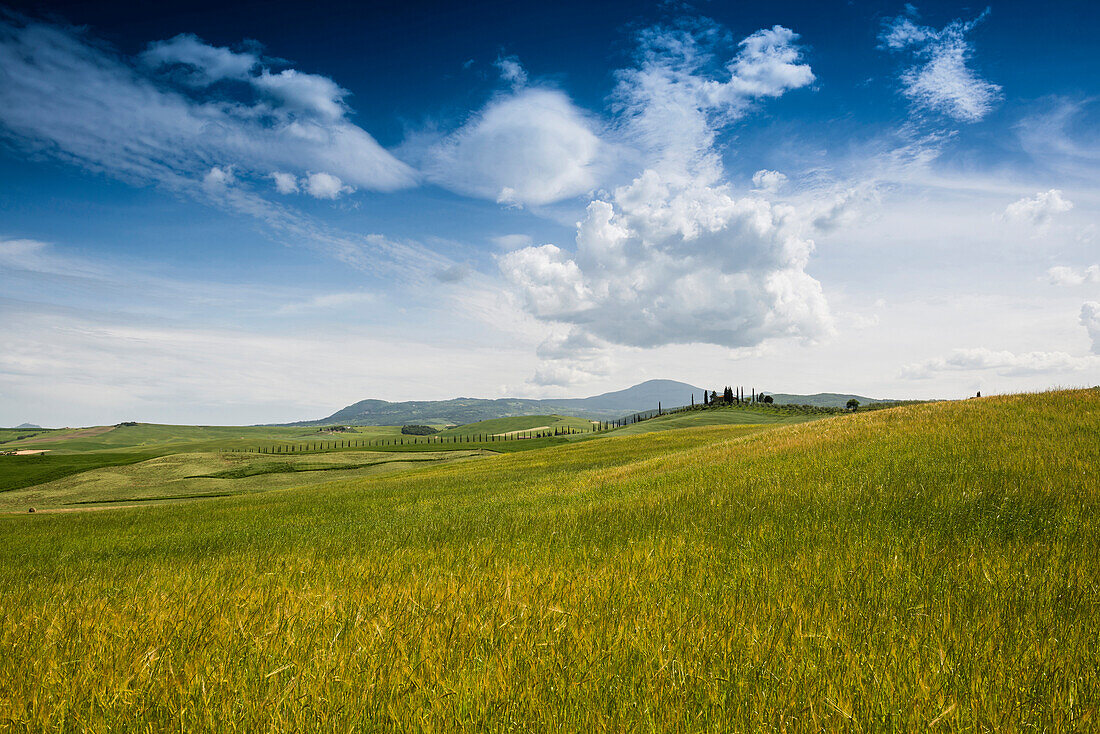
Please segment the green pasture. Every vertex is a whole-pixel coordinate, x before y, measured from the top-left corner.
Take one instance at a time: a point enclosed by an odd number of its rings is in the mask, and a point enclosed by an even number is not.
[[[533,431],[554,433],[555,429],[562,430],[591,431],[593,427],[592,421],[587,419],[557,415],[534,415],[493,419],[457,426],[440,432],[441,435],[466,437],[514,434],[518,431]]]
[[[1085,731],[1096,729],[1100,699],[1100,391],[1064,391],[897,408],[792,425],[724,425],[599,438],[394,474],[228,497],[100,511],[0,516],[0,731],[608,731]]]
[[[156,454],[142,453],[90,453],[88,454],[68,454],[54,455],[48,454],[16,456],[12,455],[0,455],[0,502],[7,492],[57,480],[67,476],[104,467],[131,464],[152,458]]]
[[[779,425],[800,423],[825,417],[820,414],[801,414],[740,407],[718,407],[713,408],[671,413],[614,429],[611,435],[631,435],[676,429],[721,425]]]
[[[32,507],[37,511],[107,504],[189,499],[194,500],[302,486],[337,480],[393,473],[491,455],[482,451],[417,452],[413,453],[348,451],[304,455],[272,456],[243,453],[185,453],[149,458],[140,462],[98,467],[53,480],[0,493],[0,512],[26,511]],[[128,456],[123,454],[87,454],[55,457],[62,460],[97,459],[101,457]],[[39,457],[0,457],[22,459]]]
[[[137,450],[164,453],[215,451],[232,448],[245,448],[261,445],[286,445],[310,442],[326,442],[399,436],[401,427],[359,427],[348,433],[333,433],[313,427],[220,426],[188,426],[139,423],[133,426],[103,427],[107,432],[92,436],[80,436],[89,429],[73,429],[4,444],[2,449],[35,448],[49,449],[51,454],[97,451],[132,451]]]

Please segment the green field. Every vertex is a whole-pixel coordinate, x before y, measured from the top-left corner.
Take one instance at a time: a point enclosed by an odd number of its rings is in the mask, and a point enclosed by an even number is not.
[[[707,409],[667,414],[615,429],[611,435],[630,435],[675,429],[717,425],[771,425],[794,424],[822,418],[820,414],[787,414],[775,411],[731,407]]]
[[[32,507],[37,511],[109,504],[209,498],[304,486],[337,480],[392,473],[493,455],[486,451],[469,450],[465,451],[372,452],[368,451],[346,451],[299,455],[275,456],[246,453],[181,453],[93,468],[49,481],[25,485],[16,490],[0,492],[0,512],[25,512]],[[66,465],[83,460],[98,462],[104,458],[134,456],[129,454],[84,454],[53,457],[0,457],[16,464],[30,460],[57,460]]]
[[[97,427],[104,432],[93,435],[83,435],[97,429],[65,429],[23,440],[3,444],[3,450],[43,448],[53,454],[99,451],[131,451],[138,450],[163,454],[170,453],[212,451],[235,448],[248,448],[260,446],[299,444],[305,442],[331,442],[343,440],[401,436],[399,427],[358,427],[347,433],[321,432],[316,427],[216,426],[184,426],[141,423],[133,426]]]
[[[318,455],[343,451],[400,452],[478,451],[509,452],[542,448],[566,440],[552,437],[520,440],[521,435],[495,436],[491,434],[549,426],[550,433],[556,429],[591,430],[590,421],[556,415],[500,419],[446,430],[431,438],[403,436],[400,426],[353,427],[350,431],[335,432],[314,427],[277,427],[187,426],[144,424],[44,431],[9,431],[11,440],[1,446],[3,451],[46,449],[46,454],[30,456],[0,455],[0,511],[34,506],[33,497],[50,497],[51,491],[5,496],[8,491],[28,488],[87,471],[135,463],[166,456],[211,454],[210,461],[229,461],[233,457],[217,459],[212,455],[222,452],[256,452],[251,460],[272,461],[273,456]],[[108,496],[116,498],[114,480],[119,472],[98,472],[85,484],[104,488]],[[159,473],[148,468],[161,465],[154,462],[134,471],[143,475],[145,484],[154,488],[161,482]],[[352,456],[345,461],[357,463],[368,459]],[[242,489],[245,484],[237,482],[229,493]],[[14,440],[17,435],[36,434],[23,440]],[[285,486],[281,481],[266,485],[272,488]],[[184,491],[176,486],[170,494],[174,496]],[[57,504],[47,501],[47,508]]]
[[[1100,391],[1087,390],[920,405],[787,425],[722,425],[602,437],[400,473],[236,496],[98,511],[0,516],[0,730],[9,731],[548,731],[580,731],[1093,730],[1100,705]],[[256,481],[295,474],[279,473],[230,480]]]
[[[441,435],[471,436],[494,435],[498,436],[525,431],[551,431],[557,430],[592,431],[593,422],[588,419],[557,415],[535,415],[492,419],[455,427],[442,431]]]

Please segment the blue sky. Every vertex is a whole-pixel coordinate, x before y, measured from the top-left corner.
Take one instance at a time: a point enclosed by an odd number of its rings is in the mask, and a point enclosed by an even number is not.
[[[548,9],[512,3],[429,4],[149,4],[75,2],[10,6],[0,17],[0,422],[76,425],[131,420],[204,423],[252,423],[317,417],[358,399],[585,395],[665,376],[708,386],[738,383],[784,392],[851,391],[882,397],[947,397],[1100,383],[1100,141],[1097,137],[1100,11],[1083,3],[965,5],[952,3],[563,3]]]

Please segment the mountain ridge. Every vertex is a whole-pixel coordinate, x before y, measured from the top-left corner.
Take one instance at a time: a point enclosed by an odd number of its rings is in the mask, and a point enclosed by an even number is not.
[[[704,388],[673,380],[654,378],[624,389],[581,398],[526,399],[522,398],[475,398],[461,397],[448,400],[391,402],[373,398],[357,401],[321,419],[279,424],[293,426],[354,425],[403,425],[412,423],[441,424],[464,424],[488,419],[529,415],[559,414],[601,420],[615,419],[631,413],[657,409],[658,403],[667,409],[702,401]],[[836,393],[820,393],[812,395],[799,395],[762,391],[773,396],[778,404],[798,403],[842,408],[851,397],[863,403],[882,402],[864,396]]]

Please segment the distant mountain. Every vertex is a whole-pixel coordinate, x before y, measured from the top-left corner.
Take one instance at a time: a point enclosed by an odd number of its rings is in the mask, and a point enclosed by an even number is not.
[[[807,405],[819,407],[846,407],[848,400],[853,398],[859,401],[862,406],[871,403],[896,402],[891,400],[877,399],[858,395],[831,393],[820,393],[809,395],[771,393],[765,391],[765,394],[772,396],[776,404],[792,404]]]
[[[634,412],[656,409],[659,402],[667,408],[690,404],[693,393],[697,402],[701,400],[703,390],[685,383],[669,380],[651,380],[626,389],[584,398],[546,399],[540,400],[509,398],[494,399],[458,398],[452,400],[392,402],[373,399],[364,400],[348,406],[321,420],[299,422],[290,425],[402,425],[416,423],[447,423],[462,424],[495,418],[531,415],[558,414],[597,419],[612,419]]]
[[[657,409],[659,403],[666,409],[701,401],[704,389],[677,381],[657,379],[644,382],[626,389],[584,398],[535,399],[503,398],[498,399],[456,398],[452,400],[391,402],[374,399],[363,400],[348,406],[323,419],[285,424],[299,426],[348,425],[465,424],[489,419],[533,415],[555,414],[605,420],[618,418],[631,413]],[[862,404],[880,401],[862,396],[831,393],[804,395],[768,393],[774,397],[776,403],[842,407],[854,396]]]
[[[24,423],[14,427],[17,429],[41,429],[42,427],[38,425],[28,423]]]

